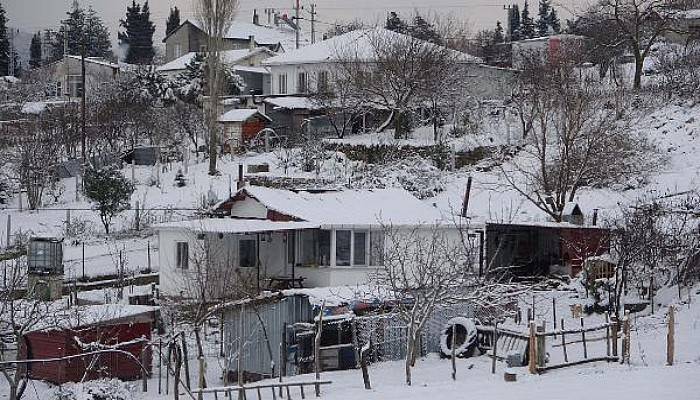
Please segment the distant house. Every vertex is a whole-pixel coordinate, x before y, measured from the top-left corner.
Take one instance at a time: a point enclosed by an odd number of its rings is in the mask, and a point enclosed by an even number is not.
[[[418,229],[422,232],[438,225],[450,237],[459,237],[459,232],[454,224],[447,223],[437,209],[420,201],[402,189],[314,191],[293,191],[254,186],[246,186],[216,207],[216,212],[223,218],[213,218],[158,225],[161,290],[165,294],[178,296],[183,289],[182,283],[196,263],[196,251],[204,247],[209,258],[242,275],[253,276],[263,286],[267,279],[303,279],[304,286],[319,287],[362,284],[366,282],[370,274],[382,265],[383,249],[391,244],[385,243],[384,224],[389,224],[397,229]]]
[[[236,21],[224,35],[224,50],[248,49],[252,40],[256,47],[264,47],[275,52],[282,52],[296,48],[296,31],[291,25],[277,18],[277,24],[270,26],[246,22]],[[194,20],[185,20],[180,26],[163,39],[166,46],[166,52],[165,56],[167,63],[188,53],[199,52],[205,52],[207,45],[207,34],[198,21]],[[300,33],[300,47],[309,43],[304,34]]]
[[[700,41],[700,9],[691,9],[689,10],[679,12],[674,16],[671,29],[664,33],[664,36],[670,41],[675,43],[684,44]]]
[[[219,117],[218,121],[223,129],[223,135],[222,139],[225,143],[225,147],[236,148],[241,147],[252,139],[262,130],[272,122],[270,118],[256,109],[232,109]]]
[[[93,350],[109,348],[121,350],[131,354],[105,353],[98,358],[91,369],[87,370],[95,358],[90,355],[52,362],[28,364],[28,371],[29,378],[43,380],[56,384],[63,384],[69,382],[79,382],[87,371],[87,379],[94,379],[102,377],[129,380],[139,379],[142,375],[142,370],[137,360],[145,360],[144,368],[150,373],[151,367],[151,349],[149,345],[156,318],[157,308],[148,306],[120,305],[111,304],[107,305],[82,306],[66,311],[64,315],[58,312],[33,330],[24,334],[20,349],[20,359],[49,359],[76,356]]]
[[[244,80],[245,84],[244,94],[254,94],[259,95],[270,93],[270,84],[269,71],[261,65],[262,61],[276,54],[265,47],[257,47],[252,39],[249,48],[232,50],[228,50],[221,52],[222,61]],[[167,63],[157,67],[156,71],[170,78],[173,78],[186,71],[187,65],[191,63],[198,53],[194,52],[189,52]]]
[[[539,57],[545,60],[553,60],[563,51],[570,49],[583,49],[587,44],[588,39],[584,36],[568,34],[560,34],[556,35],[542,37],[512,42],[501,48],[511,53],[509,58],[511,63],[510,67],[520,70],[524,67],[529,57]]]
[[[68,55],[59,60],[31,71],[35,74],[47,74],[52,84],[49,90],[48,96],[70,99],[76,99],[81,97],[82,91],[82,74],[81,57],[72,55]],[[120,73],[120,69],[119,65],[97,58],[91,58],[89,57],[85,59],[85,77],[88,94],[91,90],[95,90],[102,83],[111,81],[117,78]]]

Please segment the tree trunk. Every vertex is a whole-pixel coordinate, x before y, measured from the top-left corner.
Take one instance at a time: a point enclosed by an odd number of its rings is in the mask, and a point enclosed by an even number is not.
[[[197,354],[199,362],[199,388],[203,389],[207,387],[203,361],[204,359],[204,354],[200,328],[197,324],[194,330],[196,342],[197,350]]]
[[[639,55],[635,54],[635,71],[633,89],[637,90],[641,89],[642,83],[641,85],[641,81],[643,70],[643,64],[644,60],[641,55]]]
[[[394,130],[395,128],[394,138],[398,140],[402,138],[402,114],[399,110],[395,110],[394,115]]]

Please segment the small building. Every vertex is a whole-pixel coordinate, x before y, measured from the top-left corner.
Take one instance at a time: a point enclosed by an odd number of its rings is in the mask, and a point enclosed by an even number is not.
[[[130,353],[133,357],[118,353],[103,353],[95,360],[93,355],[57,361],[32,363],[28,365],[28,374],[31,379],[43,380],[56,384],[63,384],[69,382],[78,382],[83,378],[89,365],[94,362],[93,366],[87,374],[87,380],[102,378],[115,378],[123,380],[136,380],[142,376],[142,367],[134,360],[143,360],[146,371],[151,372],[151,349],[148,345],[156,319],[157,307],[109,304],[77,307],[59,312],[45,319],[42,324],[24,335],[20,350],[20,359],[50,359],[79,355],[91,351],[105,349],[117,349]]]
[[[696,8],[678,12],[673,17],[671,24],[673,28],[664,32],[664,37],[671,42],[685,45],[700,42],[700,9]]]
[[[77,99],[81,97],[83,88],[82,81],[82,62],[81,57],[72,55],[66,55],[61,59],[32,71],[29,73],[48,74],[51,83],[48,89],[49,95],[53,97],[69,99]],[[105,82],[109,82],[116,79],[120,73],[120,68],[118,64],[112,63],[100,58],[87,57],[85,60],[85,77],[88,94],[93,90],[98,90],[100,85]]]
[[[609,252],[609,230],[594,226],[590,227],[564,222],[560,223],[552,222],[536,222],[532,223],[485,223],[485,243],[486,263],[490,269],[496,268],[510,271],[513,275],[523,277],[531,277],[552,274],[559,274],[575,276],[581,272],[584,262],[588,257],[601,255]]]
[[[272,121],[269,117],[256,109],[232,109],[219,117],[218,121],[223,129],[223,139],[225,146],[230,149],[239,148],[245,145],[255,138],[257,134],[268,126]]]
[[[509,46],[503,46],[502,48],[511,52],[510,57],[505,57],[510,59],[511,63],[510,67],[520,70],[526,66],[526,63],[530,57],[539,57],[544,61],[548,60],[553,61],[563,52],[567,51],[584,50],[588,42],[588,38],[579,35],[565,34],[554,35],[542,37],[522,40],[509,43]]]
[[[422,202],[403,189],[292,191],[251,185],[243,187],[230,198],[217,205],[213,213],[222,218],[211,218],[163,224],[156,227],[159,235],[160,283],[163,295],[183,296],[183,282],[204,247],[211,264],[218,265],[223,272],[251,278],[263,287],[273,279],[295,283],[303,278],[303,285],[309,287],[355,285],[367,282],[369,275],[382,265],[385,246],[385,231],[387,226],[397,229],[415,230],[416,235],[431,235],[434,229],[441,229],[447,238],[459,240],[459,227],[444,218],[438,209]]]

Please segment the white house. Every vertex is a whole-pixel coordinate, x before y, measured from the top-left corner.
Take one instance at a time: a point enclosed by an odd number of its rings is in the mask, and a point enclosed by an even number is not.
[[[444,229],[450,237],[460,238],[457,225],[445,220],[438,210],[420,201],[403,189],[312,191],[293,191],[254,186],[246,186],[216,208],[224,217],[165,224],[158,226],[161,290],[168,295],[179,295],[182,290],[181,281],[191,272],[195,249],[206,247],[208,259],[220,262],[244,275],[255,276],[262,286],[270,279],[289,279],[293,282],[301,278],[306,287],[321,287],[364,284],[382,262],[385,240],[385,227],[430,232],[434,229]]]
[[[262,63],[270,68],[271,78],[271,92],[273,96],[305,95],[326,85],[338,63],[349,54],[354,59],[371,62],[376,55],[372,43],[376,40],[392,40],[402,38],[402,34],[379,28],[355,30],[299,49],[286,52],[267,59]],[[484,65],[480,58],[464,53],[456,52],[455,60],[463,66],[464,76],[473,96],[486,99],[501,97],[506,93],[514,76],[513,71]]]

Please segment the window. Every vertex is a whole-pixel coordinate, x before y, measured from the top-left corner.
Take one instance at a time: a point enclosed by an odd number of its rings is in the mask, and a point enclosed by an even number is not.
[[[330,231],[326,230],[304,230],[297,233],[296,236],[299,241],[297,260],[297,265],[312,266],[328,266],[330,263]]]
[[[336,230],[336,266],[351,266],[351,236],[352,232],[348,230]]]
[[[329,89],[328,84],[329,81],[328,76],[328,72],[326,71],[319,71],[318,74],[317,91],[322,92],[326,91]]]
[[[200,53],[206,53],[207,51],[207,46],[205,45],[200,45],[199,50]]]
[[[182,55],[181,46],[179,43],[177,44],[175,44],[174,54],[174,58],[178,58]]]
[[[285,74],[281,74],[279,75],[278,76],[278,94],[286,94],[287,92],[287,75]]]
[[[189,265],[189,247],[187,242],[176,242],[176,266],[181,269],[188,269]]]
[[[71,97],[82,97],[82,75],[68,75],[68,95]]]
[[[295,261],[296,249],[296,232],[292,231],[287,233],[287,265],[294,265]]]
[[[300,72],[299,74],[298,72],[297,85],[297,92],[300,93],[307,93],[308,89],[308,74],[305,72]]]
[[[240,239],[239,242],[239,266],[248,268],[257,266],[257,251],[256,240],[252,239]]]
[[[326,266],[330,265],[331,244],[330,242],[331,232],[328,230],[320,230],[318,236],[319,251],[318,256],[318,264]]]
[[[367,266],[367,232],[361,231],[357,231],[353,233],[354,237],[353,262],[353,266]]]
[[[384,232],[379,230],[375,231],[370,231],[370,265],[375,266],[382,266],[384,263],[384,257],[385,239]]]

